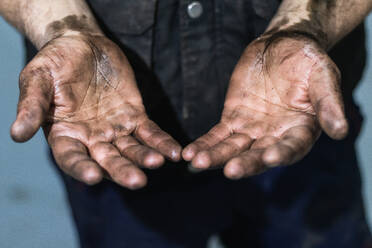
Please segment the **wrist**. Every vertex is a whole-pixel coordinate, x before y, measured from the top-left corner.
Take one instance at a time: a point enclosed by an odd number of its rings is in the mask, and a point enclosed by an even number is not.
[[[45,26],[43,33],[36,35],[30,35],[32,41],[37,47],[39,49],[52,40],[60,37],[75,36],[104,36],[103,33],[95,22],[95,20],[90,19],[84,15],[79,17],[74,15],[70,15],[63,18],[59,20],[51,22]]]
[[[327,42],[323,39],[319,39],[319,36],[314,35],[313,33],[299,30],[287,29],[285,30],[281,30],[277,31],[273,30],[270,30],[266,32],[257,39],[259,41],[264,43],[264,51],[266,51],[271,47],[280,42],[284,40],[291,40],[298,41],[302,43],[311,44],[316,47],[324,51],[327,51],[328,47]]]
[[[293,25],[292,26],[283,28],[279,27],[268,28],[260,38],[265,40],[267,43],[271,43],[277,40],[285,38],[289,38],[298,40],[301,39],[314,42],[321,48],[326,51],[327,51],[331,48],[333,44],[330,40],[329,36],[319,27],[316,27],[316,25],[310,23],[310,21],[304,21],[304,22]]]
[[[280,32],[295,33],[304,34],[318,41],[319,45],[326,51],[330,50],[334,45],[357,26],[372,9],[372,0],[348,0],[326,1],[320,1],[306,0],[302,1],[288,0],[283,0],[275,16],[271,21],[265,34],[271,34]]]

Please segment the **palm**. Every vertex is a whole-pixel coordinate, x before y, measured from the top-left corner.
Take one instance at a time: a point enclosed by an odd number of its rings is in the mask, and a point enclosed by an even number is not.
[[[145,175],[136,167],[141,166],[152,168],[160,166],[164,161],[163,155],[174,160],[178,160],[180,147],[170,136],[165,133],[154,123],[147,118],[140,95],[136,86],[134,76],[124,55],[114,44],[105,38],[101,37],[63,37],[53,41],[43,48],[30,64],[25,69],[21,77],[21,95],[17,120],[12,130],[15,138],[19,136],[16,131],[22,133],[17,123],[26,124],[28,120],[23,120],[21,116],[28,116],[30,112],[37,112],[26,106],[35,101],[44,111],[38,121],[44,121],[43,127],[57,162],[63,170],[80,180],[90,183],[94,183],[100,180],[102,173],[123,186],[134,188],[142,186],[146,183]],[[35,82],[39,85],[39,89],[29,90]],[[38,94],[41,99],[34,99]]]
[[[103,139],[111,142],[114,136],[130,135],[137,126],[139,122],[143,121],[146,117],[140,96],[134,85],[134,79],[130,72],[124,69],[130,65],[122,64],[126,62],[124,57],[120,58],[121,52],[114,49],[111,51],[102,51],[98,46],[100,42],[91,43],[80,40],[74,41],[69,40],[64,43],[63,40],[53,43],[48,50],[44,50],[39,55],[42,59],[46,57],[56,63],[61,63],[61,66],[57,66],[52,68],[54,74],[53,81],[53,108],[50,109],[47,117],[48,123],[51,127],[52,137],[54,130],[63,130],[71,132],[77,131],[79,135],[83,134],[85,144],[93,142],[97,139]],[[62,56],[69,58],[75,58],[67,63],[63,61],[56,61]]]
[[[309,79],[316,63],[316,62],[304,55],[302,50],[296,51],[291,50],[291,56],[280,63],[266,66],[261,57],[242,65],[249,70],[237,67],[234,78],[240,78],[239,82],[232,82],[229,93],[226,100],[223,121],[234,123],[234,130],[244,133],[256,140],[266,136],[271,137],[280,137],[287,130],[294,127],[305,126],[315,131],[317,128],[314,108],[309,97]],[[279,60],[284,60],[281,58],[275,58]],[[284,54],[281,56],[288,56]]]
[[[337,70],[331,60],[314,45],[308,42],[288,39],[277,44],[264,52],[265,43],[259,41],[252,44],[247,48],[235,70],[231,80],[221,121],[208,133],[185,148],[183,154],[185,159],[190,160],[195,167],[204,169],[226,163],[225,174],[232,178],[237,178],[258,173],[272,166],[284,164],[291,164],[299,160],[310,150],[320,133],[320,126],[336,139],[345,134],[345,125],[340,123],[344,120],[341,99],[338,91]],[[341,122],[336,121],[341,118]]]

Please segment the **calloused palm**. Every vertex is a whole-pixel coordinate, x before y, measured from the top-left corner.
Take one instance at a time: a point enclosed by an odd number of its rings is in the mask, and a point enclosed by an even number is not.
[[[187,146],[183,151],[184,160],[192,161],[193,166],[200,169],[205,169],[225,164],[224,172],[227,177],[234,179],[259,173],[270,167],[281,165],[289,165],[303,158],[309,151],[319,136],[322,128],[331,138],[340,139],[346,135],[348,126],[344,113],[342,99],[339,86],[339,72],[336,66],[322,49],[313,41],[304,37],[280,39],[266,47],[267,43],[264,39],[259,39],[248,46],[233,73],[226,99],[221,121],[206,134]]]
[[[162,165],[164,161],[164,156],[174,160],[179,160],[181,149],[177,142],[164,132],[154,123],[148,119],[130,66],[125,56],[116,45],[103,36],[72,35],[60,37],[48,43],[26,67],[21,74],[20,81],[20,97],[17,118],[11,129],[12,137],[17,141],[25,141],[31,138],[38,129],[42,125],[56,160],[61,169],[77,179],[90,184],[96,183],[106,176],[121,185],[130,188],[137,188],[146,185],[146,176],[138,167],[156,168]]]

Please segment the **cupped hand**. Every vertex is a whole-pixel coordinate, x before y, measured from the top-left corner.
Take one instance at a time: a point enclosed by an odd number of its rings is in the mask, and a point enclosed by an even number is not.
[[[147,117],[135,80],[132,70],[124,54],[114,43],[102,36],[74,35],[67,35],[55,39],[44,46],[37,55],[26,67],[20,75],[20,95],[17,118],[11,129],[11,135],[15,141],[23,142],[31,138],[38,130],[42,126],[57,163],[63,171],[77,179],[89,184],[98,183],[104,176],[125,187],[133,189],[143,187],[146,183],[146,176],[138,167],[153,168],[161,166],[164,162],[164,157],[176,161],[180,159],[181,148],[177,142]]]
[[[231,179],[235,179],[260,173],[271,167],[282,165],[290,165],[303,158],[310,150],[323,129],[330,137],[341,140],[347,133],[348,127],[343,108],[343,103],[340,88],[340,74],[336,66],[315,41],[300,35],[291,37],[284,37],[273,40],[269,38],[260,38],[248,46],[235,69],[229,86],[221,121],[206,134],[187,146],[182,153],[184,159],[192,162],[193,168],[206,169],[224,165],[224,174]]]

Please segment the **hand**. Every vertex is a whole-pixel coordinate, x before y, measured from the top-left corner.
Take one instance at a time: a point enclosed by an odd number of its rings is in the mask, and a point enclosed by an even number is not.
[[[164,162],[164,156],[175,161],[180,159],[181,148],[177,142],[159,128],[155,123],[148,119],[135,80],[133,73],[125,56],[117,46],[103,36],[71,35],[57,38],[48,43],[26,67],[20,75],[20,95],[17,118],[11,129],[11,135],[15,141],[23,142],[31,138],[42,124],[49,144],[56,160],[61,169],[71,176],[88,184],[96,184],[105,176],[123,186],[133,189],[146,185],[146,175],[137,167],[154,168],[161,166]]]
[[[184,159],[192,162],[193,168],[206,169],[225,164],[224,174],[231,179],[235,179],[259,173],[271,167],[282,165],[290,165],[303,158],[309,151],[319,136],[322,128],[331,137],[335,139],[342,139],[347,133],[348,125],[344,114],[342,98],[339,85],[340,74],[336,66],[314,40],[299,36],[281,38],[270,41],[264,38],[259,39],[248,46],[233,73],[227,95],[221,121],[206,134],[187,146],[182,153]]]

